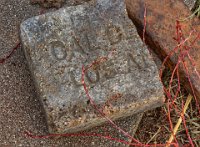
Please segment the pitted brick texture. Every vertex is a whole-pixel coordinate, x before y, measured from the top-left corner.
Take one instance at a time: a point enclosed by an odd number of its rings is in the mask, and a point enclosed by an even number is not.
[[[88,67],[93,63],[98,63],[91,67],[85,74],[85,81],[90,95],[101,110],[109,117],[114,120],[123,117],[129,116],[136,113],[159,106],[163,103],[163,96],[162,85],[159,79],[157,68],[150,55],[147,48],[140,39],[134,26],[126,13],[124,2],[120,0],[96,0],[87,4],[64,8],[57,11],[29,19],[21,24],[21,36],[26,57],[35,82],[36,87],[38,90],[38,94],[44,106],[46,113],[50,132],[58,133],[67,132],[73,132],[83,130],[102,124],[106,120],[95,111],[89,102],[81,82],[81,78],[82,66]]]

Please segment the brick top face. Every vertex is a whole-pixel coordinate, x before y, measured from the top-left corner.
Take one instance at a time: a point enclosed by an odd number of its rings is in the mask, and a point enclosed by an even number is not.
[[[113,120],[122,117],[131,115],[140,111],[143,111],[152,107],[160,106],[163,102],[163,98],[162,85],[159,80],[157,68],[150,56],[147,48],[143,43],[137,33],[135,27],[127,16],[125,6],[123,0],[97,0],[87,4],[77,6],[67,7],[54,12],[34,17],[27,20],[21,24],[21,36],[24,48],[25,55],[27,59],[38,93],[44,107],[50,132],[56,133],[80,131],[100,124],[105,121],[92,106],[84,90],[81,80],[82,66],[86,68],[84,79],[89,91],[90,95],[101,111]]]

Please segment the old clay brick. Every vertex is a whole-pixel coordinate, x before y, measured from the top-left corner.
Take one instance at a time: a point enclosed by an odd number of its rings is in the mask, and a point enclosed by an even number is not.
[[[163,97],[162,85],[159,79],[157,68],[150,56],[147,48],[140,39],[134,26],[126,14],[124,2],[121,0],[97,0],[87,4],[77,6],[67,7],[54,12],[34,17],[29,19],[22,23],[21,28],[21,36],[26,57],[40,98],[43,104],[46,114],[50,133],[74,132],[84,130],[101,124],[106,121],[92,106],[84,90],[81,80],[82,66],[88,67],[93,63],[99,63],[94,65],[86,72],[85,81],[90,95],[94,100],[97,105],[107,116],[113,120],[146,110],[162,105],[164,96]]]
[[[182,1],[178,0],[174,1],[174,0],[135,0],[126,0],[127,9],[129,16],[137,27],[140,34],[142,37],[142,32],[144,24],[144,17],[145,3],[146,5],[147,14],[146,23],[147,23],[146,30],[146,38],[147,44],[151,46],[152,49],[156,52],[159,57],[163,60],[169,55],[170,51],[176,47],[178,43],[174,39],[176,36],[176,20],[180,20],[187,17],[191,15],[191,12],[186,5]],[[194,60],[196,64],[196,68],[197,72],[195,71],[188,58],[185,58],[185,63],[189,69],[189,76],[191,80],[196,96],[200,98],[200,80],[197,73],[199,73],[200,69],[200,39],[198,39],[192,47],[192,48],[189,52],[190,55]],[[198,18],[194,18],[186,21],[180,22],[185,37],[186,39],[194,28],[196,32],[195,37],[200,31],[200,22]],[[187,79],[187,73],[184,67],[180,65],[180,70],[182,82],[189,91],[193,94],[192,90],[189,83]],[[177,62],[177,54],[169,59],[167,63],[173,70]],[[193,39],[194,41],[194,37],[191,37],[188,43],[190,45]]]

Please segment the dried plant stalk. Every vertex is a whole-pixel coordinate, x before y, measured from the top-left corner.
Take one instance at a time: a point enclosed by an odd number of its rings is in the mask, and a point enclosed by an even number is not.
[[[167,143],[168,144],[167,147],[169,147],[174,138],[174,137],[177,132],[179,127],[182,122],[182,117],[185,113],[192,99],[192,95],[189,94],[186,101],[183,111],[181,114],[181,115],[177,122],[176,126],[175,126],[171,135]]]

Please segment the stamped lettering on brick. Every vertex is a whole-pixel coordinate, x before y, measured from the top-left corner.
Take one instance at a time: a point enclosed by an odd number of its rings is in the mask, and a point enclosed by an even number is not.
[[[50,43],[52,56],[56,59],[58,60],[62,60],[66,59],[67,55],[67,53],[65,45],[60,41],[54,41]]]

